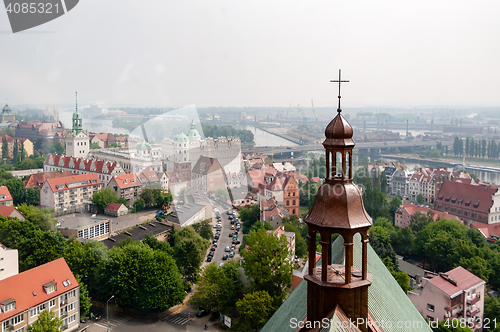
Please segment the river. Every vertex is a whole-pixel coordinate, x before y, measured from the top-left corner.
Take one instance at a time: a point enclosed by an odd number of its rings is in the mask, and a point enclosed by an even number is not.
[[[297,144],[293,142],[272,134],[250,125],[238,125],[232,126],[238,129],[243,129],[250,130],[254,135],[254,140],[257,147],[262,146],[297,146]],[[88,132],[122,134],[129,134],[128,130],[121,128],[116,128],[112,126],[112,120],[108,119],[84,118],[83,121],[83,129],[90,131]],[[72,118],[73,110],[69,110],[67,111],[60,111],[59,116],[65,128],[72,128]]]

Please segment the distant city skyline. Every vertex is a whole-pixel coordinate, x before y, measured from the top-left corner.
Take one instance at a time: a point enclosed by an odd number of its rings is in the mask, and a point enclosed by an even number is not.
[[[189,2],[169,3],[159,0],[126,3],[116,0],[101,1],[86,0],[62,17],[41,26],[16,34],[11,34],[6,11],[0,11],[0,39],[3,51],[0,55],[0,102],[8,101],[10,105],[73,105],[75,91],[79,91],[79,103],[84,107],[91,103],[107,106],[181,107],[191,105],[199,107],[297,107],[310,108],[313,99],[315,107],[336,107],[338,85],[328,81],[338,78],[338,69],[342,68],[342,77],[351,82],[342,86],[342,107],[369,107],[392,108],[434,107],[467,108],[500,106],[500,95],[497,91],[497,79],[500,75],[500,46],[497,42],[500,33],[499,2],[490,0],[471,2],[446,0],[438,2],[428,0],[412,3],[391,0],[332,3],[327,1],[256,1],[250,3],[194,0]]]

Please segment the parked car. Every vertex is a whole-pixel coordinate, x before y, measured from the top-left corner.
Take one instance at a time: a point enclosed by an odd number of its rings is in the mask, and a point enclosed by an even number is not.
[[[220,237],[217,233],[217,236],[216,234],[214,238],[217,240],[219,240]]]
[[[238,245],[242,242],[239,241],[236,241],[235,244]]]
[[[229,237],[233,237],[233,233],[231,233],[230,232]]]
[[[196,317],[200,318],[209,314],[210,312],[210,311],[202,309],[200,310],[196,313]]]
[[[228,245],[225,249],[226,252],[230,252],[230,248]]]
[[[213,251],[217,250],[216,249],[215,245],[214,247],[213,245],[210,250]]]
[[[210,251],[208,255],[209,257],[213,257],[214,256],[214,252],[212,251]]]
[[[230,219],[228,220],[233,220],[233,218],[230,214],[228,218]]]
[[[212,244],[214,245],[212,246],[215,246],[217,248],[218,247],[218,243],[216,242]]]
[[[222,262],[220,263],[219,263],[218,267],[221,267],[225,264]]]
[[[211,262],[213,257],[214,256],[208,256],[207,258],[207,262]]]
[[[231,227],[231,230],[234,230],[235,228],[235,226],[233,224]]]
[[[222,260],[227,260],[229,256],[226,254],[227,255],[223,255]]]
[[[235,254],[233,250],[229,255],[229,258],[234,258]]]
[[[228,215],[231,215],[232,213],[231,209],[230,211],[229,209],[227,212]]]
[[[236,245],[234,244],[232,244],[231,248],[234,249],[235,249]]]

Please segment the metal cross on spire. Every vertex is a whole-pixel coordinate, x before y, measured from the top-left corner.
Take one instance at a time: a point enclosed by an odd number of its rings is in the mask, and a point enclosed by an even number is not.
[[[338,108],[337,110],[340,114],[341,110],[340,101],[341,95],[340,93],[341,83],[348,82],[350,81],[346,80],[341,80],[341,69],[339,69],[339,79],[337,80],[332,80],[329,82],[338,82],[339,84],[338,104]]]
[[[75,103],[76,107],[76,112],[78,110],[77,103],[77,92],[75,92],[75,99],[76,105]]]

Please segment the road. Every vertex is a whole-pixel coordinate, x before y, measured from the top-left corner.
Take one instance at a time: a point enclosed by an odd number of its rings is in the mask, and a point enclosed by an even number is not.
[[[221,234],[218,242],[218,246],[215,251],[214,258],[211,262],[215,262],[218,264],[227,261],[222,260],[223,255],[228,254],[229,256],[229,252],[225,252],[226,246],[231,247],[232,243],[232,237],[229,237],[229,234],[235,231],[230,229],[232,225],[230,223],[229,216],[219,203],[215,201],[211,200],[212,204],[214,204],[217,209],[220,213],[222,218],[222,225]],[[238,252],[239,245],[236,245],[235,252],[235,257],[231,259],[240,259],[240,256]],[[242,229],[241,228],[238,235],[238,239],[241,243],[243,236],[242,233]],[[214,236],[217,229],[213,228]],[[204,265],[208,264],[205,257]]]

